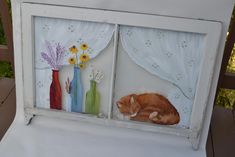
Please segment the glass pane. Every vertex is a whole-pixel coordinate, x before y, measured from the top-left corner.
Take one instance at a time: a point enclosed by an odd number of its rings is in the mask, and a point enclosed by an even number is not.
[[[197,85],[198,75],[201,69],[201,65],[203,57],[204,41],[204,35],[196,33],[192,33],[159,29],[127,26],[120,26],[120,38],[117,57],[117,63],[113,109],[113,118],[116,119],[126,121],[136,121],[151,125],[159,124],[177,127],[186,128],[190,127],[190,120],[192,108],[194,102],[196,89]]]
[[[99,117],[107,117],[108,113],[110,87],[112,70],[113,46],[112,38],[114,29],[114,25],[101,23],[73,20],[69,20],[53,18],[37,17],[34,18],[35,44],[35,69],[36,103],[36,107],[41,108],[62,110],[70,112],[86,113],[95,115],[99,115]]]
[[[229,109],[233,109],[235,106],[234,107],[235,103],[235,90],[221,88],[220,90],[219,88],[219,92],[218,95],[216,99],[216,105],[218,105]]]

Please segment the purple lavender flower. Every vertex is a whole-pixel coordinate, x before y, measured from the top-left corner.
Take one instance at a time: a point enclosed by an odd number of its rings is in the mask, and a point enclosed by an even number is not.
[[[55,46],[51,46],[53,45],[48,41],[46,41],[45,44],[46,48],[46,52],[41,52],[41,55],[44,60],[48,62],[47,63],[51,66],[51,68],[55,70],[59,70],[60,69],[62,65],[62,61],[66,50],[65,51],[65,47],[61,46],[60,43],[56,43]]]

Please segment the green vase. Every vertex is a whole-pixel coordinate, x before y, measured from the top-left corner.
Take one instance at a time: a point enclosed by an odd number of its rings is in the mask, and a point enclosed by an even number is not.
[[[97,90],[97,83],[93,80],[91,80],[90,83],[90,89],[91,90],[87,91],[86,95],[85,108],[85,112],[89,114],[97,115],[99,114],[100,102],[100,95],[98,91]]]

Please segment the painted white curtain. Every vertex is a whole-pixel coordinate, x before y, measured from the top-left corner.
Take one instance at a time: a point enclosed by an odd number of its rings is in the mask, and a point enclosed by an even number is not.
[[[41,56],[41,52],[45,52],[47,51],[45,43],[47,41],[53,45],[59,42],[61,46],[65,48],[66,51],[62,63],[64,65],[69,65],[68,59],[73,55],[69,52],[69,48],[75,45],[79,50],[78,55],[83,52],[79,48],[82,43],[86,43],[88,46],[87,52],[91,59],[95,58],[98,55],[108,46],[112,38],[114,30],[114,25],[102,23],[89,22],[81,21],[69,20],[50,18],[40,17],[36,17],[34,20],[35,29],[34,33],[35,37],[35,72],[36,78],[35,82],[36,90],[36,103],[37,107],[45,108],[49,108],[49,90],[52,78],[52,74],[51,67],[47,63]],[[67,103],[70,96],[66,92],[63,96],[66,102],[63,103],[63,109],[69,111]]]
[[[122,46],[131,59],[138,65],[154,75],[171,82],[181,90],[181,91],[187,98],[192,99],[194,98],[197,82],[198,77],[201,66],[203,52],[204,40],[203,41],[204,36],[200,34],[181,32],[157,29],[122,26],[120,28]]]
[[[104,48],[108,45],[112,38],[114,30],[114,25],[102,23],[91,22],[72,20],[58,19],[54,18],[36,17],[34,21],[35,23],[35,60],[36,68],[47,68],[51,67],[43,60],[41,56],[41,52],[45,52],[46,50],[45,42],[47,41],[53,44],[58,43],[62,46],[65,47],[66,51],[62,65],[69,65],[68,60],[70,56],[69,48],[74,45],[79,48],[82,43],[88,44],[88,48],[87,52],[91,59],[95,58]],[[81,49],[78,53],[82,53]]]

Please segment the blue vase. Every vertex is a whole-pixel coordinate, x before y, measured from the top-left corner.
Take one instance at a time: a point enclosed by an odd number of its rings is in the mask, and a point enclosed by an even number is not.
[[[71,98],[71,111],[74,112],[83,112],[83,87],[81,79],[81,72],[79,67],[74,67],[74,74],[73,79],[71,83],[71,90],[70,94]]]

